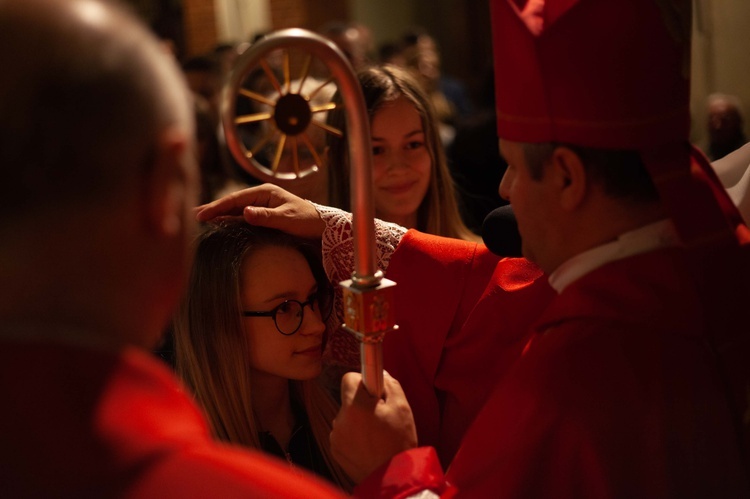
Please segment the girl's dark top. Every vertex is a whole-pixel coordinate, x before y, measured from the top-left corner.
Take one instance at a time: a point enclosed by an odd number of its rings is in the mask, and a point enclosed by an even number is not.
[[[285,460],[291,465],[303,468],[316,474],[334,483],[336,483],[326,463],[314,437],[307,415],[301,405],[292,396],[292,402],[296,425],[289,443],[288,450],[284,451],[272,434],[264,431],[258,433],[260,444],[263,451]]]

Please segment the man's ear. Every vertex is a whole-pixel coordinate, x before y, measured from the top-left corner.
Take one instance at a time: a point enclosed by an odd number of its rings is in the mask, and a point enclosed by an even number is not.
[[[181,233],[184,229],[186,206],[193,203],[187,198],[192,195],[190,173],[186,171],[185,157],[189,152],[190,143],[184,132],[176,129],[168,129],[160,134],[156,141],[152,165],[145,176],[146,212],[148,227],[155,234],[159,236],[173,237]]]
[[[587,190],[587,180],[586,170],[580,157],[574,151],[566,147],[562,146],[556,148],[552,155],[551,164],[559,194],[561,207],[567,211],[573,211],[582,203],[586,196]]]

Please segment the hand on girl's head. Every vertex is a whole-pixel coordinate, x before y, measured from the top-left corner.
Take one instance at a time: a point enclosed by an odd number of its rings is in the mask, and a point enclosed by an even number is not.
[[[241,217],[250,224],[281,230],[299,237],[310,238],[320,238],[326,225],[315,208],[310,202],[296,196],[279,187],[272,184],[264,184],[237,191],[196,209],[196,218],[200,221],[208,221],[222,216]]]

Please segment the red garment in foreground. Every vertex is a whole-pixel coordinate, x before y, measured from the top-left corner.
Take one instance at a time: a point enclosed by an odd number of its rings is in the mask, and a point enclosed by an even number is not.
[[[145,353],[132,349],[117,354],[68,346],[0,342],[0,385],[2,392],[2,409],[0,413],[0,496],[5,497],[202,497],[341,497],[336,490],[307,474],[257,453],[211,442],[205,420],[168,370]]]
[[[384,342],[384,368],[401,383],[414,413],[420,445],[435,446],[444,466],[450,463],[465,433],[495,386],[517,359],[528,339],[529,328],[538,318],[554,294],[538,267],[521,258],[501,259],[482,245],[424,234],[411,229],[401,240],[388,265],[387,277],[397,283],[395,301],[398,330],[386,335]]]
[[[605,265],[573,283],[551,302],[517,364],[499,383],[466,436],[445,478],[461,497],[548,498],[671,497],[677,498],[750,497],[724,390],[701,326],[703,308],[692,285],[682,254],[676,248],[640,255]],[[384,484],[388,484],[388,497],[401,497],[398,491],[412,492],[414,478],[386,467],[366,479],[357,490],[358,495],[381,498]],[[748,327],[738,311],[734,322],[736,327]],[[408,451],[428,461],[422,449]]]

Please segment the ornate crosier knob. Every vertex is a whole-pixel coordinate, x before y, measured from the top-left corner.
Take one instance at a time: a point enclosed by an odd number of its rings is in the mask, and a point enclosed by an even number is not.
[[[345,323],[342,327],[357,338],[360,342],[361,370],[365,386],[372,395],[379,396],[383,395],[382,342],[386,333],[399,328],[395,323],[394,302],[394,292],[396,283],[390,280],[382,278],[382,272],[378,271],[376,275],[378,283],[373,286],[365,287],[359,285],[353,280],[342,281],[344,304],[344,317]]]

